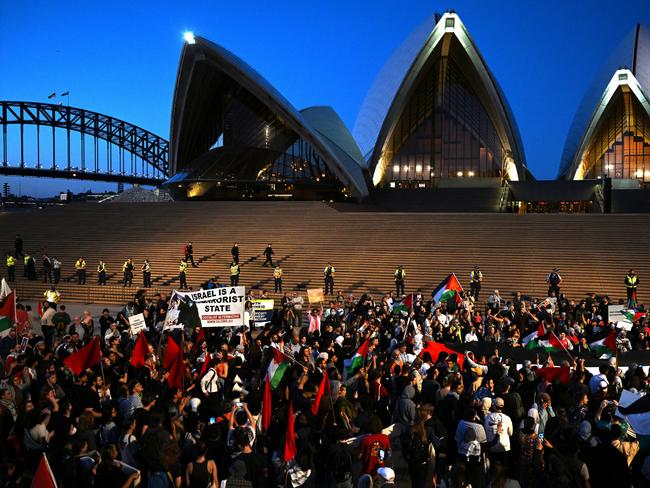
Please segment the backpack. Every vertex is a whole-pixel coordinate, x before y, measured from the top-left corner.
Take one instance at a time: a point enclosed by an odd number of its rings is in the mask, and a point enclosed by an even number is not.
[[[409,464],[418,465],[425,464],[429,459],[429,442],[423,442],[421,436],[416,432],[410,432],[406,440],[404,447],[404,456]]]

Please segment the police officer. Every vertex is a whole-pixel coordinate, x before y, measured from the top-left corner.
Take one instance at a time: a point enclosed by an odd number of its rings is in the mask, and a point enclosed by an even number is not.
[[[141,270],[143,274],[143,287],[147,288],[152,286],[151,283],[151,266],[148,260],[149,259],[145,259],[143,264],[141,268]]]
[[[49,290],[45,291],[44,294],[45,299],[54,310],[56,310],[57,306],[60,296],[59,292],[58,292],[53,285]]]
[[[233,260],[231,263],[230,268],[230,282],[231,286],[238,286],[240,271],[240,267],[238,263]]]
[[[126,286],[131,287],[132,283],[133,276],[134,264],[131,258],[128,258],[123,265],[123,286],[126,287]]]
[[[98,279],[98,285],[106,285],[106,271],[107,269],[105,263],[101,260],[100,260],[97,267]]]
[[[274,254],[271,243],[269,243],[265,249],[264,251],[265,259],[265,263],[264,261],[263,266],[267,266],[267,262],[272,268],[273,266],[272,257]]]
[[[26,262],[26,268],[27,276],[28,280],[32,281],[36,280],[36,273],[35,262],[34,258],[30,256],[26,256],[25,258]]]
[[[51,258],[53,274],[54,283],[57,284],[59,283],[61,276],[61,262],[56,256],[52,258]]]
[[[50,283],[53,281],[52,276],[52,265],[51,258],[47,254],[43,254],[42,258],[43,272],[43,283]]]
[[[634,269],[630,269],[628,273],[625,278],[625,282],[627,294],[627,308],[633,308],[636,304],[636,295],[637,287],[639,283],[638,277],[635,272]]]
[[[188,287],[186,279],[186,273],[188,266],[188,264],[186,258],[183,258],[180,263],[179,268],[179,279],[180,285],[179,285],[181,289],[187,289]]]
[[[13,282],[15,281],[15,267],[16,261],[14,257],[10,254],[8,252],[6,255],[6,261],[7,271],[8,281]]]
[[[478,265],[470,272],[470,294],[474,299],[475,303],[478,300],[479,294],[481,288],[481,284],[483,277]]]
[[[24,272],[23,276],[26,278],[28,278],[28,269],[29,265],[30,257],[28,253],[24,253],[26,254],[23,254],[23,259],[24,269],[23,267]]]
[[[405,286],[405,277],[406,273],[402,266],[403,265],[398,265],[397,269],[395,270],[394,275],[396,290],[396,296],[399,297],[404,294]]]
[[[559,286],[562,281],[562,279],[559,273],[559,268],[555,268],[547,275],[547,282],[549,283],[548,296],[551,296],[551,292],[555,292],[555,297],[560,297],[560,290]]]
[[[277,264],[273,272],[274,281],[275,285],[275,292],[282,292],[282,277],[283,271],[280,265],[278,264]]]
[[[78,284],[81,285],[86,283],[86,262],[84,258],[83,257],[79,257],[75,264],[75,267],[78,279]]]
[[[324,277],[325,289],[324,293],[328,295],[328,289],[330,294],[333,294],[334,286],[334,277],[335,269],[329,261],[323,271]]]
[[[232,260],[235,264],[239,264],[239,250],[238,243],[235,242],[232,248],[231,249]]]

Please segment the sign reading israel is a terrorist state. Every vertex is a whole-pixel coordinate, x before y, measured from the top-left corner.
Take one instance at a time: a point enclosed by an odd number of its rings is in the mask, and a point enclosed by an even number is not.
[[[217,327],[240,326],[244,325],[245,295],[245,289],[242,285],[241,287],[225,287],[188,293],[187,295],[191,300],[195,302],[199,317],[202,327]]]

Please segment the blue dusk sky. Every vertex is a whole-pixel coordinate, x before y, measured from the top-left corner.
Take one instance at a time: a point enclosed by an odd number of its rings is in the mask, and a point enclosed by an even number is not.
[[[49,93],[70,90],[70,105],[117,117],[168,138],[171,106],[177,66],[185,31],[192,31],[225,47],[249,63],[299,109],[313,105],[332,105],[351,130],[366,93],[384,62],[406,37],[432,14],[452,9],[457,11],[504,91],[514,113],[524,144],[528,166],[539,180],[555,178],[565,138],[577,106],[606,57],[638,21],[650,26],[650,2],[646,0],[548,0],[455,1],[391,0],[324,1],[302,0],[230,2],[216,1],[158,1],[68,2],[0,0],[0,59],[4,74],[0,78],[0,99],[48,102]],[[115,189],[115,184],[0,177],[0,182],[9,181],[13,191],[42,196],[52,195],[60,190]]]

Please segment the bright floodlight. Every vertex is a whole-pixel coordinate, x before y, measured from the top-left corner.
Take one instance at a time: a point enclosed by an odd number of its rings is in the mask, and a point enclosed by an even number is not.
[[[187,31],[186,31],[183,36],[184,40],[189,44],[195,44],[195,37],[193,32]]]

